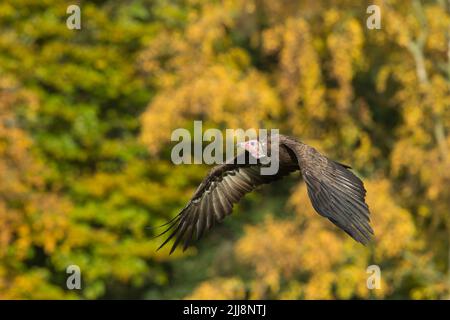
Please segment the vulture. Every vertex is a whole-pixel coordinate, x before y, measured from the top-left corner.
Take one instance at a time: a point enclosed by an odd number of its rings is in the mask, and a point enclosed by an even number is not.
[[[157,237],[169,233],[167,239],[159,246],[158,250],[174,238],[170,253],[171,255],[180,243],[183,245],[183,251],[187,249],[193,239],[199,239],[208,230],[231,214],[233,206],[245,195],[261,185],[273,182],[299,170],[306,184],[309,198],[315,211],[328,219],[358,242],[364,245],[369,243],[374,233],[370,223],[370,215],[368,206],[365,202],[366,191],[362,181],[350,171],[351,167],[332,160],[321,154],[314,148],[291,137],[277,134],[279,170],[275,175],[261,175],[261,169],[264,165],[261,159],[267,156],[264,152],[269,153],[271,142],[270,138],[250,140],[238,144],[245,150],[234,158],[222,164],[213,167],[198,187],[191,199],[178,215],[160,227],[167,226]]]

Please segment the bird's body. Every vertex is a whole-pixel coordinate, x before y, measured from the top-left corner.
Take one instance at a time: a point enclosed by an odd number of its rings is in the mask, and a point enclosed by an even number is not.
[[[313,148],[288,136],[278,135],[278,150],[279,171],[274,175],[261,175],[261,168],[265,165],[260,161],[265,155],[261,150],[262,144],[255,140],[242,144],[246,151],[226,163],[215,166],[209,173],[199,186],[190,201],[180,213],[168,223],[168,227],[161,235],[172,230],[171,234],[163,243],[160,248],[173,238],[175,238],[171,253],[175,250],[179,243],[183,241],[183,249],[187,248],[193,238],[200,238],[206,230],[210,229],[232,212],[232,208],[244,195],[260,185],[272,182],[300,169],[307,186],[308,194],[314,208],[319,214],[327,218],[357,241],[365,244],[369,242],[373,233],[370,223],[369,210],[365,200],[366,191],[361,180],[350,171],[350,167],[331,160],[321,154]],[[271,139],[266,139],[263,144],[267,142],[266,150],[270,150]],[[244,162],[241,157],[245,157]]]

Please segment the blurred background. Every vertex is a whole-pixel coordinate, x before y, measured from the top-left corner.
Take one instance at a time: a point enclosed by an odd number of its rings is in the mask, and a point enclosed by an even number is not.
[[[210,1],[190,0],[64,1],[55,0],[4,0],[0,2],[0,299],[103,299],[107,298],[160,299],[196,298],[201,299],[247,298],[254,299],[442,299],[450,297],[450,2],[443,0],[397,0],[375,1],[319,0],[309,1],[237,0]],[[298,174],[246,196],[231,216],[188,251],[168,255],[168,248],[155,252],[162,239],[151,239],[157,231],[145,227],[161,225],[180,211],[210,167],[204,165],[174,165],[170,159],[172,129],[192,128],[194,120],[204,120],[204,128],[279,128],[281,133],[295,136],[334,159],[351,165],[366,184],[376,238],[370,247],[362,247],[313,211]],[[82,290],[66,289],[67,267],[73,263],[81,268]],[[81,7],[81,30],[68,30],[66,8],[73,3]],[[381,268],[381,290],[367,290],[367,266],[374,264]],[[377,3],[381,10],[381,29],[367,29],[368,5]]]

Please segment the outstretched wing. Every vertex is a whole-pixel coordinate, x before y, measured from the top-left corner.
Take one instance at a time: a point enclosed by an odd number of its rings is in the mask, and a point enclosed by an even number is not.
[[[296,155],[302,175],[307,185],[308,194],[314,208],[319,214],[327,218],[357,241],[365,245],[370,241],[373,234],[373,230],[370,225],[370,217],[369,209],[365,201],[366,191],[362,181],[350,171],[348,166],[333,161],[324,156],[311,147],[299,142],[286,140],[284,144],[292,150]]]
[[[166,230],[161,235],[171,231],[170,235],[160,246],[158,250],[166,244],[173,238],[175,239],[170,252],[171,254],[182,241],[183,245],[183,251],[188,247],[192,239],[198,239],[203,235],[205,231],[210,229],[217,223],[221,222],[227,215],[231,214],[233,205],[239,201],[246,193],[250,192],[258,186],[262,184],[269,183],[282,177],[295,170],[294,168],[288,169],[280,168],[279,172],[275,175],[260,175],[261,166],[258,164],[251,165],[247,164],[241,165],[237,163],[238,156],[230,163],[219,165],[213,168],[197,189],[193,197],[182,211],[173,219],[169,222]],[[248,155],[246,151],[239,156]]]

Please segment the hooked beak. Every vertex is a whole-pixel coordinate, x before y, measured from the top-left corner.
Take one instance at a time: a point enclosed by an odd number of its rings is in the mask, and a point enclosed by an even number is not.
[[[237,146],[242,148],[245,149],[246,147],[246,142],[241,142],[237,144]]]

